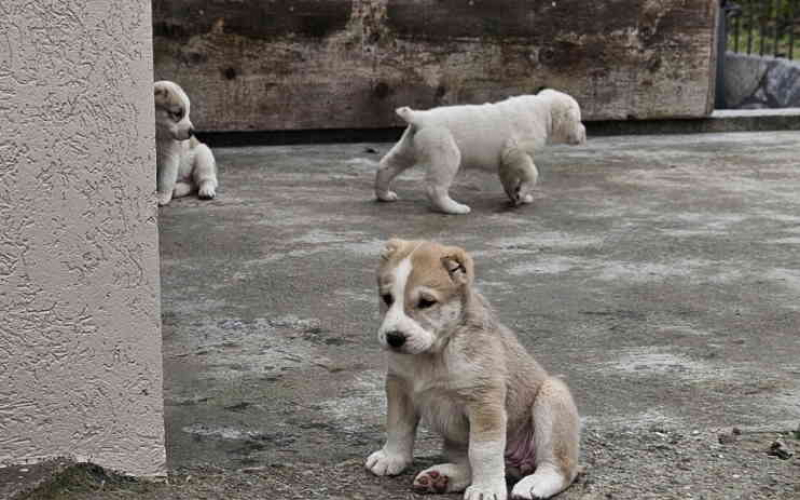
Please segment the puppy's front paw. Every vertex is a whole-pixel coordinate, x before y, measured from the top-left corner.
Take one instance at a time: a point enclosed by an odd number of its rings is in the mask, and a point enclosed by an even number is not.
[[[437,205],[435,208],[442,212],[446,214],[455,215],[465,215],[471,213],[471,208],[467,205],[452,201],[445,204]]]
[[[379,476],[390,475],[396,475],[402,472],[409,464],[411,460],[399,455],[392,455],[382,449],[371,454],[366,461],[366,468],[374,474]]]
[[[390,202],[397,201],[399,198],[397,194],[393,191],[387,190],[386,192],[380,193],[376,193],[376,196],[379,201],[386,202]]]
[[[161,206],[168,205],[172,198],[172,193],[171,191],[169,192],[159,192],[157,193],[158,205]]]
[[[464,495],[464,500],[507,500],[507,490],[505,480],[501,478],[501,480],[480,484],[474,484],[467,488]]]
[[[210,183],[205,183],[200,186],[198,190],[198,197],[202,199],[213,199],[215,196],[215,187]]]

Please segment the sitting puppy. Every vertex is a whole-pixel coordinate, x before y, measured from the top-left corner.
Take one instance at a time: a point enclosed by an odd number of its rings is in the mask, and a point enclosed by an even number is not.
[[[424,111],[416,111],[404,106],[395,111],[408,125],[400,140],[381,161],[375,182],[375,193],[379,201],[395,201],[398,196],[389,187],[390,181],[400,173],[418,163],[424,164],[427,169],[427,195],[434,208],[447,214],[467,214],[470,208],[451,199],[447,191],[460,167],[478,167],[498,171],[506,193],[515,205],[533,202],[532,190],[537,181],[538,173],[533,160],[534,151],[548,143],[583,144],[586,139],[585,127],[581,123],[581,113],[578,103],[567,94],[547,89],[537,94],[513,97],[497,103],[478,105],[446,106]]]
[[[506,476],[519,479],[512,491],[512,498],[547,498],[567,488],[577,476],[580,422],[569,388],[560,380],[550,376],[526,351],[511,331],[498,322],[486,300],[473,288],[474,270],[472,258],[461,248],[392,239],[386,245],[378,271],[378,288],[384,316],[377,339],[388,352],[388,370],[385,384],[388,410],[386,444],[367,458],[366,467],[376,475],[397,475],[411,463],[415,434],[420,419],[444,437],[444,453],[449,461],[421,471],[414,480],[413,487],[427,493],[464,492],[467,500],[506,500]]]
[[[183,89],[174,82],[166,81],[157,81],[154,85],[156,124],[157,188],[159,205],[166,205],[173,199],[196,192],[200,198],[207,199],[215,198],[215,190],[218,185],[215,159],[209,147],[198,140],[193,134],[193,125],[189,118],[190,102]]]

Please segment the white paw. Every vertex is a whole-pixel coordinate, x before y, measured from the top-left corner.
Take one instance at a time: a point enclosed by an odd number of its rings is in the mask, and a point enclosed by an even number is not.
[[[532,194],[527,194],[523,196],[522,196],[519,201],[522,204],[528,204],[532,203],[534,199]]]
[[[447,205],[447,207],[442,207],[441,211],[447,214],[456,215],[463,215],[471,213],[471,209],[469,206],[455,202],[452,203]]]
[[[416,491],[423,493],[437,493],[458,492],[463,491],[469,486],[471,477],[469,467],[461,466],[451,463],[443,463],[427,469],[419,473],[414,480],[413,487]]]
[[[473,484],[466,489],[464,496],[464,500],[507,500],[507,490],[504,478],[490,483],[478,484]]]
[[[161,206],[167,205],[171,200],[172,198],[172,192],[168,192],[164,193],[162,192],[158,192],[157,195],[158,201],[158,205]]]
[[[512,499],[523,499],[527,500],[542,499],[547,499],[558,493],[566,487],[563,477],[557,472],[543,468],[532,475],[527,476],[522,479],[513,487],[511,495]]]
[[[198,191],[198,197],[202,199],[213,199],[215,196],[215,186],[207,184],[200,187]]]
[[[391,191],[387,191],[384,193],[378,193],[376,194],[377,198],[379,201],[388,202],[392,202],[398,200],[398,196],[395,192]]]
[[[379,476],[392,475],[396,475],[402,472],[409,464],[410,460],[402,456],[389,454],[382,449],[371,454],[368,458],[365,465],[372,473]]]

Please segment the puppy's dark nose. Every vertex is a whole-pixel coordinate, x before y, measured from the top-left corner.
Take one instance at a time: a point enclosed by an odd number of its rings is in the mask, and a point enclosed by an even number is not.
[[[394,348],[398,348],[402,346],[406,341],[406,337],[402,334],[398,332],[389,332],[386,336],[386,340],[389,345]]]
[[[188,131],[188,137],[191,138],[194,134],[194,129],[192,128],[191,127]]]

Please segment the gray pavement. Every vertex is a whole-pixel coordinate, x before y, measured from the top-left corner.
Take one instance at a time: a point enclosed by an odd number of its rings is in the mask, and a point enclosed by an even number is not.
[[[702,441],[716,454],[716,435],[735,426],[752,433],[792,431],[800,422],[800,136],[795,132],[593,137],[585,147],[551,146],[536,158],[541,174],[534,205],[511,209],[495,175],[474,171],[458,175],[452,197],[473,207],[468,216],[445,216],[429,211],[419,170],[411,170],[395,182],[401,200],[391,204],[375,203],[372,192],[375,164],[391,143],[216,148],[221,182],[217,200],[180,199],[160,210],[166,415],[169,465],[173,472],[208,467],[239,472],[303,464],[347,470],[350,477],[407,493],[410,480],[366,479],[360,462],[383,442],[383,356],[374,336],[378,321],[373,272],[384,241],[392,236],[433,239],[466,248],[475,258],[478,284],[504,321],[551,372],[562,375],[572,388],[584,421],[586,478],[582,493],[592,492],[591,481],[610,489],[625,471],[601,468],[598,451],[635,435],[677,435]],[[438,452],[438,439],[424,431],[417,452],[421,463],[430,463]],[[800,477],[800,460],[778,463],[782,479]],[[800,488],[781,479],[788,492]]]

